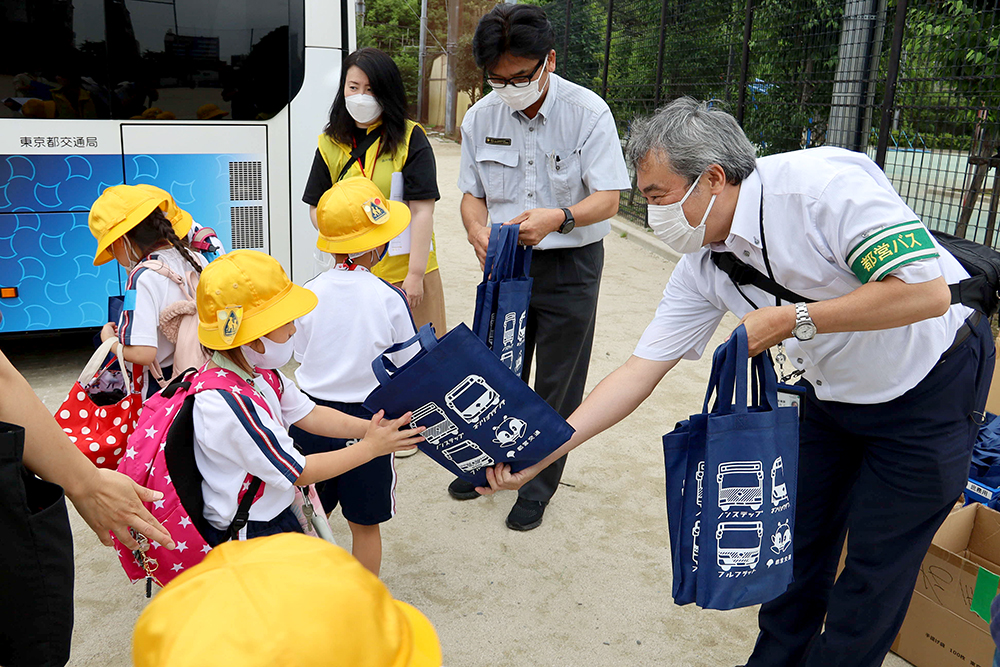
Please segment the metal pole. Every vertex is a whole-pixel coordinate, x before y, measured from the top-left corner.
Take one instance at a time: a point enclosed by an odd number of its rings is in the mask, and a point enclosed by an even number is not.
[[[424,107],[425,101],[426,57],[427,47],[426,43],[428,3],[427,0],[421,0],[421,7],[419,37],[418,70],[417,113],[418,119],[422,122],[426,122]]]
[[[750,50],[750,42],[752,34],[754,11],[754,0],[747,0],[745,17],[743,43],[743,49],[741,61],[741,67],[737,106],[737,121],[742,128],[745,117],[746,99],[746,92],[748,77]]]
[[[884,168],[888,142],[890,137],[899,68],[901,59],[902,47],[907,9],[907,0],[898,0],[887,73],[883,99],[881,107],[881,114],[875,162],[880,168]]]
[[[448,10],[447,63],[446,106],[445,130],[446,136],[451,137],[455,136],[457,113],[457,68],[458,34],[460,18],[460,0],[449,0]],[[422,0],[425,4],[427,0]]]
[[[614,0],[608,0],[608,6],[606,26],[606,32],[604,58],[604,65],[602,79],[602,97],[606,99],[608,91],[608,81],[610,54],[610,50],[612,33],[612,24]]]
[[[669,0],[663,0],[661,8],[660,27],[658,49],[654,95],[654,109],[660,107],[663,70],[663,64],[665,44],[665,34],[667,10],[667,4]]]

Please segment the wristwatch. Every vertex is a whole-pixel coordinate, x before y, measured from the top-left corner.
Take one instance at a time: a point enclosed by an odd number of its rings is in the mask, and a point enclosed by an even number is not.
[[[565,219],[558,229],[558,233],[563,234],[569,234],[575,227],[575,219],[569,208],[561,208],[565,216]]]
[[[796,314],[796,319],[792,334],[800,341],[807,341],[813,339],[816,334],[817,329],[809,314],[807,304],[803,302],[795,304]]]

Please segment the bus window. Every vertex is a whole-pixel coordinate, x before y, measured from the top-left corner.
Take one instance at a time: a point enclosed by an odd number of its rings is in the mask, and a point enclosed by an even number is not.
[[[0,97],[4,102],[0,114],[10,117],[106,119],[110,117],[111,105],[107,88],[107,60],[105,49],[103,0],[0,0],[0,34],[5,36],[0,42]],[[22,113],[22,106],[29,100],[38,100],[27,104]]]
[[[300,88],[304,73],[303,0],[0,0],[0,32],[6,36],[0,44],[0,99],[6,100],[0,114],[15,117],[156,120],[267,120],[281,111]],[[23,106],[31,97],[40,101]]]

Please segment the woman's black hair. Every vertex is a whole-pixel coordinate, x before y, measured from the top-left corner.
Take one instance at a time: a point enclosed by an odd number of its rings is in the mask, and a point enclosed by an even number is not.
[[[379,153],[393,155],[404,142],[407,116],[407,103],[405,89],[398,67],[389,55],[374,47],[364,47],[350,54],[343,62],[339,89],[332,105],[325,133],[342,144],[352,145],[356,123],[347,110],[344,97],[344,90],[348,70],[355,65],[368,76],[371,92],[382,107],[382,131]]]
[[[169,244],[180,252],[197,273],[201,273],[202,267],[192,254],[190,246],[186,238],[179,238],[175,232],[172,225],[160,208],[155,208],[144,220],[126,233],[127,237],[137,245],[143,257],[165,242]]]
[[[554,32],[545,12],[538,6],[523,4],[499,4],[480,19],[473,37],[472,48],[476,65],[489,71],[495,67],[503,54],[507,53],[515,57],[539,60],[546,58],[555,45]]]

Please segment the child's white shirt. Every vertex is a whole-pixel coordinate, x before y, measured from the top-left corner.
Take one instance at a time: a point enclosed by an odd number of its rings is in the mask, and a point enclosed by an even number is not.
[[[118,325],[118,338],[124,345],[137,346],[151,346],[157,349],[156,360],[162,368],[173,364],[174,346],[159,329],[159,315],[166,307],[185,297],[180,287],[168,278],[148,268],[142,267],[133,272],[128,278],[123,308]],[[177,249],[171,247],[153,252],[145,259],[162,261],[169,268],[183,278],[193,267]],[[200,253],[191,250],[191,254],[203,267],[208,264]]]
[[[283,389],[280,399],[266,380],[257,374],[252,383],[269,407],[274,418],[249,397],[216,390],[204,391],[196,394],[193,412],[194,450],[196,464],[204,479],[202,486],[206,518],[216,529],[225,530],[231,524],[238,506],[238,497],[248,473],[264,481],[264,494],[251,506],[250,521],[269,521],[290,505],[294,498],[294,484],[305,466],[305,457],[295,449],[286,428],[309,414],[316,405],[278,370]]]
[[[351,270],[332,268],[304,284],[319,297],[317,308],[295,321],[297,332],[292,338],[295,358],[301,365],[295,370],[295,378],[299,387],[309,395],[323,400],[347,403],[361,403],[379,385],[371,367],[372,361],[392,345],[412,338],[416,331],[405,293],[360,267]],[[419,348],[414,347],[389,356],[395,365],[400,365],[411,358]]]

